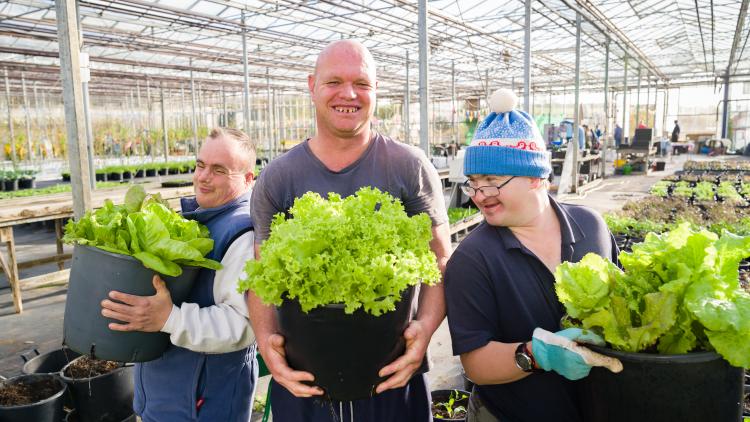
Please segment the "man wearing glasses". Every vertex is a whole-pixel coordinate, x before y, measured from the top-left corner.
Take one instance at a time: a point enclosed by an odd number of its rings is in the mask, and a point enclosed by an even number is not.
[[[254,235],[249,206],[256,154],[254,144],[244,132],[230,128],[215,128],[209,135],[199,152],[193,177],[195,198],[181,200],[183,216],[206,225],[214,242],[213,248],[207,257],[221,262],[222,270],[202,269],[185,303],[174,305],[164,282],[155,274],[153,280],[156,293],[152,296],[135,296],[117,292],[110,292],[110,300],[103,300],[102,315],[124,323],[110,323],[110,329],[120,331],[166,332],[170,335],[171,345],[158,360],[136,364],[134,409],[143,422],[182,421],[249,421],[258,373],[253,331],[249,323],[248,312],[244,296],[236,291],[236,284],[246,261],[254,258]]]
[[[576,329],[558,332],[564,309],[557,299],[554,288],[554,270],[563,261],[578,261],[590,251],[615,261],[617,254],[616,246],[601,216],[585,207],[561,204],[548,195],[548,176],[551,170],[550,158],[532,116],[515,109],[516,97],[510,90],[499,90],[490,99],[493,111],[479,126],[471,145],[467,148],[464,167],[468,180],[462,189],[474,201],[486,220],[459,244],[448,263],[445,275],[447,312],[454,354],[459,355],[468,377],[476,383],[469,405],[467,421],[580,421],[581,409],[572,380],[586,377],[592,365],[619,364],[586,348],[570,347],[573,342],[601,343],[601,337]]]

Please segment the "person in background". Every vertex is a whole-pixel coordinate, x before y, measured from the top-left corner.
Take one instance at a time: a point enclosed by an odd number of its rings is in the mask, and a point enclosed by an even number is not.
[[[243,272],[245,262],[254,258],[254,235],[250,212],[250,198],[256,154],[254,144],[244,132],[230,128],[217,128],[211,132],[199,152],[193,176],[195,199],[182,199],[183,216],[207,225],[215,246],[207,257],[221,262],[223,269],[217,270],[202,268],[186,302],[174,305],[164,282],[155,274],[153,280],[156,295],[150,296],[136,296],[114,291],[109,294],[110,299],[102,302],[102,315],[124,323],[110,323],[109,329],[119,331],[165,332],[169,334],[171,344],[162,357],[153,361],[135,364],[135,391],[133,407],[143,422],[214,421],[248,422],[250,418],[258,373],[254,335],[248,320],[248,312],[244,296],[237,292],[237,281]]]
[[[615,141],[615,148],[619,148],[622,142],[623,132],[622,128],[620,126],[618,122],[617,124],[616,122],[613,136]]]
[[[252,214],[256,229],[256,255],[260,260],[260,244],[269,237],[271,221],[275,214],[287,212],[297,198],[310,191],[326,196],[332,191],[346,198],[364,186],[371,186],[390,193],[402,202],[408,215],[425,213],[431,218],[433,238],[430,246],[442,271],[451,251],[447,212],[438,173],[421,150],[392,140],[371,130],[371,123],[376,102],[376,64],[369,51],[361,43],[351,40],[331,42],[318,56],[314,72],[308,78],[308,84],[316,112],[316,134],[267,165],[254,188],[252,199]],[[404,332],[406,348],[405,354],[381,369],[379,375],[388,378],[377,386],[373,398],[349,402],[327,402],[319,399],[323,389],[307,384],[315,381],[312,374],[290,368],[285,357],[284,338],[280,333],[275,308],[262,303],[253,291],[247,293],[252,325],[256,333],[261,354],[273,377],[270,385],[274,422],[327,422],[333,419],[362,422],[431,422],[430,396],[425,375],[427,368],[425,355],[431,337],[444,318],[446,308],[442,283],[435,286],[421,286],[417,313]]]
[[[677,143],[679,138],[680,132],[681,130],[677,120],[674,121],[674,126],[673,130],[671,134],[671,140],[670,138],[671,143]]]
[[[558,330],[564,310],[555,293],[555,269],[561,262],[576,262],[591,252],[616,262],[618,252],[614,239],[601,216],[596,212],[585,207],[558,203],[548,192],[547,176],[551,172],[550,160],[532,117],[514,107],[517,100],[511,90],[503,89],[492,95],[490,102],[493,111],[478,128],[465,156],[464,173],[469,179],[462,187],[486,219],[460,243],[447,264],[445,276],[447,311],[454,355],[459,355],[467,375],[475,384],[468,408],[467,422],[515,421],[520,422],[554,421],[577,422],[582,418],[582,406],[573,380],[586,377],[592,366],[605,366],[615,371],[622,370],[620,361],[593,352],[576,342],[603,344],[603,340],[593,333],[575,329]]]

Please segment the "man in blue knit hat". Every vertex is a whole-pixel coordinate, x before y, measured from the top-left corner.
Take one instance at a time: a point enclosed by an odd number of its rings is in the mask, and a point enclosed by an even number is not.
[[[464,171],[469,180],[462,188],[484,215],[485,221],[460,243],[448,263],[445,275],[447,312],[454,354],[459,355],[467,375],[476,385],[470,400],[467,421],[580,421],[582,415],[573,380],[585,377],[593,366],[604,366],[618,372],[622,367],[618,360],[597,354],[582,346],[577,342],[604,343],[597,335],[577,329],[558,331],[564,311],[554,292],[554,269],[563,261],[577,262],[588,253],[595,253],[612,260],[617,260],[617,247],[601,216],[586,207],[561,204],[549,195],[547,178],[551,170],[550,158],[532,116],[515,108],[517,100],[511,90],[503,89],[494,93],[490,100],[493,111],[479,126],[465,156]]]
[[[202,269],[186,301],[178,306],[173,304],[164,282],[156,274],[153,281],[156,292],[154,296],[134,296],[119,292],[110,292],[110,300],[103,301],[103,315],[125,323],[110,323],[110,329],[122,331],[166,332],[170,335],[171,345],[160,359],[136,365],[134,409],[144,422],[220,421],[249,422],[258,373],[253,331],[249,323],[248,312],[244,296],[237,292],[237,283],[246,261],[254,258],[254,233],[250,215],[250,187],[254,177],[255,145],[245,133],[232,128],[217,128],[211,132],[199,152],[193,179],[196,198],[182,201],[183,216],[200,222],[209,228],[215,246],[207,257],[222,262],[221,270]]]

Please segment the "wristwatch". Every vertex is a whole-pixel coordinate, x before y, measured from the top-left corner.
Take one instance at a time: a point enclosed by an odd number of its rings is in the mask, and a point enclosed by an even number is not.
[[[527,343],[523,342],[516,347],[515,353],[515,362],[517,367],[523,371],[528,373],[537,372],[540,370],[536,368],[536,363],[533,356],[529,351],[527,347]]]

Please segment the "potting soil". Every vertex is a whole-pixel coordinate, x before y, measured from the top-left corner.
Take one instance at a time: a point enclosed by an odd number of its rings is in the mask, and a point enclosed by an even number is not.
[[[123,364],[119,362],[91,359],[88,355],[70,364],[66,369],[64,375],[70,378],[76,379],[89,378],[108,373],[123,366]]]
[[[16,383],[0,387],[0,406],[17,406],[35,403],[48,398],[60,391],[60,385],[53,379],[48,378],[27,383],[23,382]]]

